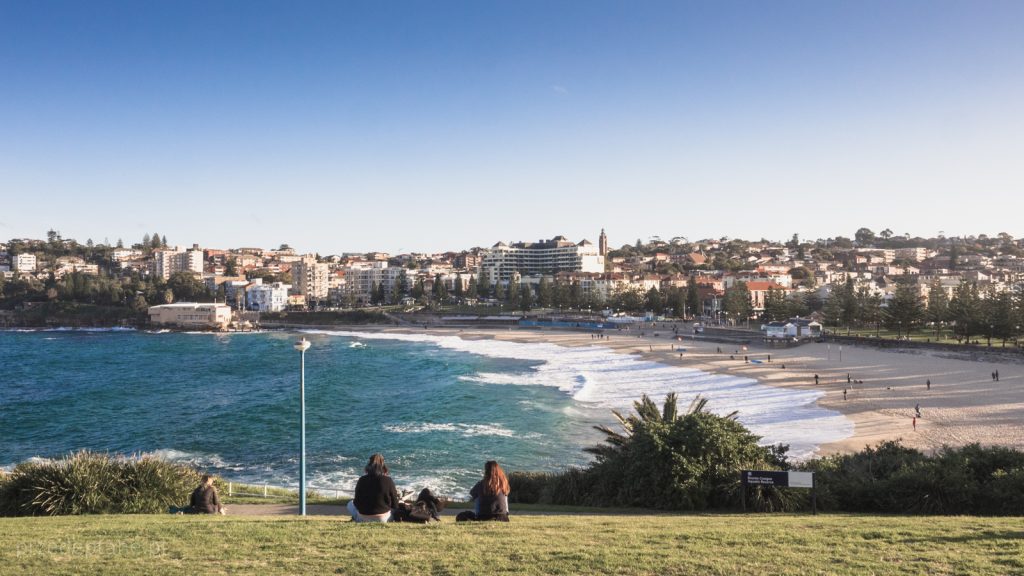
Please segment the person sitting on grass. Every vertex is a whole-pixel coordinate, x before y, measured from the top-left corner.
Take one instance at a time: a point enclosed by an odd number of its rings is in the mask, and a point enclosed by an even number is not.
[[[196,514],[225,514],[226,510],[221,504],[214,483],[214,479],[212,475],[207,474],[202,476],[200,485],[192,492],[190,500],[189,512]]]
[[[508,479],[499,464],[495,461],[486,461],[483,479],[474,485],[470,492],[471,497],[475,503],[475,511],[463,511],[457,516],[456,521],[490,520],[509,522],[508,496],[510,492]]]
[[[400,500],[395,484],[389,475],[389,471],[381,454],[377,453],[371,456],[365,468],[365,473],[357,482],[353,499],[348,502],[347,509],[355,522],[389,522],[392,518],[392,510],[398,508]]]

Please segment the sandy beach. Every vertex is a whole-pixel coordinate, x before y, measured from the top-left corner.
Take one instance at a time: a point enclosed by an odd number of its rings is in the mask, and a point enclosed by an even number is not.
[[[818,447],[820,454],[853,451],[886,440],[899,440],[905,445],[927,451],[946,445],[958,446],[974,442],[1024,449],[1024,365],[1008,361],[973,361],[938,352],[881,350],[873,347],[810,343],[795,348],[775,349],[752,345],[746,352],[734,345],[695,341],[687,337],[682,342],[669,339],[664,332],[659,335],[609,331],[604,339],[595,339],[589,332],[528,329],[430,329],[431,333],[452,334],[469,339],[491,338],[521,342],[546,342],[564,346],[603,346],[620,353],[640,355],[649,360],[711,372],[753,378],[766,385],[818,390],[824,393],[817,405],[840,412],[855,425],[852,437]],[[919,404],[921,415],[914,423],[915,405]],[[998,370],[999,382],[991,377]],[[408,329],[394,329],[403,332],[416,332]]]

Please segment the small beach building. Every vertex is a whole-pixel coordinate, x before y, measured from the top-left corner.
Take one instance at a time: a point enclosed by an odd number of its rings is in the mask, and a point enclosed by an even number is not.
[[[219,303],[175,303],[150,307],[148,311],[151,323],[158,326],[170,326],[190,328],[225,330],[231,322],[232,312],[228,305]]]
[[[800,339],[809,338],[817,338],[821,337],[822,331],[822,325],[818,322],[804,318],[790,318],[787,323],[793,327],[787,331],[787,336]]]
[[[765,337],[771,339],[782,339],[787,337],[787,333],[793,329],[793,327],[790,323],[781,321],[773,321],[765,325]]]
[[[822,332],[822,325],[815,321],[809,319],[799,318],[793,318],[786,321],[776,321],[768,323],[764,325],[765,337],[769,339],[796,339],[819,338]]]

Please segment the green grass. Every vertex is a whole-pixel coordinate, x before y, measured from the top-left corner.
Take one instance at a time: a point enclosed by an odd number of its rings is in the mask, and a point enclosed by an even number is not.
[[[766,515],[706,515],[550,516],[518,516],[510,523],[456,524],[448,517],[439,525],[362,525],[337,517],[219,517],[166,515],[0,518],[0,573],[21,574],[193,573],[326,574],[479,574],[502,573],[551,574],[1020,574],[1024,573],[1024,526],[1020,518]]]

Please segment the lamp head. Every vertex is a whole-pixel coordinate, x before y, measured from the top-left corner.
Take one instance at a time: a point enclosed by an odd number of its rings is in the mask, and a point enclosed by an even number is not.
[[[304,338],[301,340],[294,343],[294,349],[300,352],[304,352],[312,345],[309,341]]]

